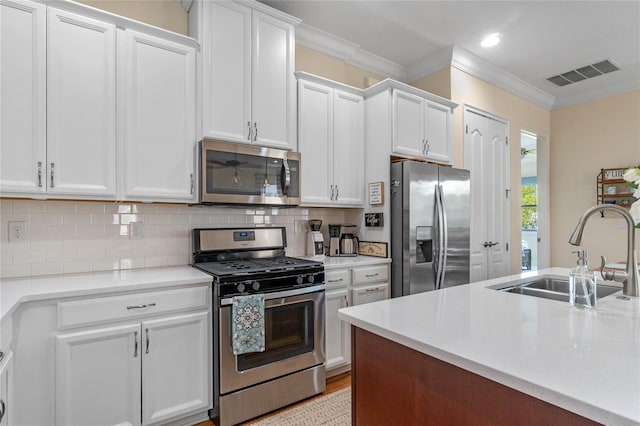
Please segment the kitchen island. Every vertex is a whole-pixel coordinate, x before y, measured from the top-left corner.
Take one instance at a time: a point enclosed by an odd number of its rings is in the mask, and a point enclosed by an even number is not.
[[[622,425],[640,424],[640,299],[620,300],[620,292],[598,300],[596,310],[571,308],[568,303],[500,291],[490,288],[512,281],[520,281],[543,275],[568,276],[569,269],[553,268],[518,275],[341,309],[338,316],[352,326],[353,424],[361,425],[383,420],[395,424],[437,423],[476,424],[586,424],[600,423]]]

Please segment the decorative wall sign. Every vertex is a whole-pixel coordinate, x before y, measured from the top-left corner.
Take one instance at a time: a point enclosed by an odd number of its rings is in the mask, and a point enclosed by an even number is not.
[[[362,255],[378,257],[387,258],[388,256],[388,244],[384,242],[359,241],[359,254]]]
[[[375,182],[373,183],[369,183],[369,205],[377,205],[384,204],[384,182]]]
[[[609,170],[605,170],[605,174],[604,178],[607,179],[623,179],[624,169],[607,169]]]

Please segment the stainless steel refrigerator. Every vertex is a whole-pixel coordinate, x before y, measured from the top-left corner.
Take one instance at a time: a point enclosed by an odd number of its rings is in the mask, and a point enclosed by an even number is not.
[[[414,161],[404,161],[391,164],[391,229],[392,275],[392,297],[400,296],[434,290],[469,283],[469,272],[470,240],[470,171]]]

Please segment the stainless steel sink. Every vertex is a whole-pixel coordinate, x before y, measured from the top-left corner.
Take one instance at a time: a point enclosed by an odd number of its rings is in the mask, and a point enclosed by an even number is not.
[[[515,284],[495,286],[490,288],[501,291],[538,297],[554,300],[569,302],[569,280],[565,279],[549,277],[543,277],[528,281],[522,282]],[[598,284],[596,294],[597,299],[610,295],[616,292],[621,291],[620,287]]]

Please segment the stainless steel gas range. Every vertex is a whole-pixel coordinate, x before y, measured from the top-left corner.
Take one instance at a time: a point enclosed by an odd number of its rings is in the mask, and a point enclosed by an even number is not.
[[[286,238],[285,227],[268,228],[235,228],[193,229],[194,250],[193,266],[213,275],[214,408],[209,415],[220,426],[233,425],[319,393],[325,389],[325,294],[323,263],[285,256]],[[253,294],[264,294],[264,351],[234,355],[232,348],[232,306],[234,299]]]

